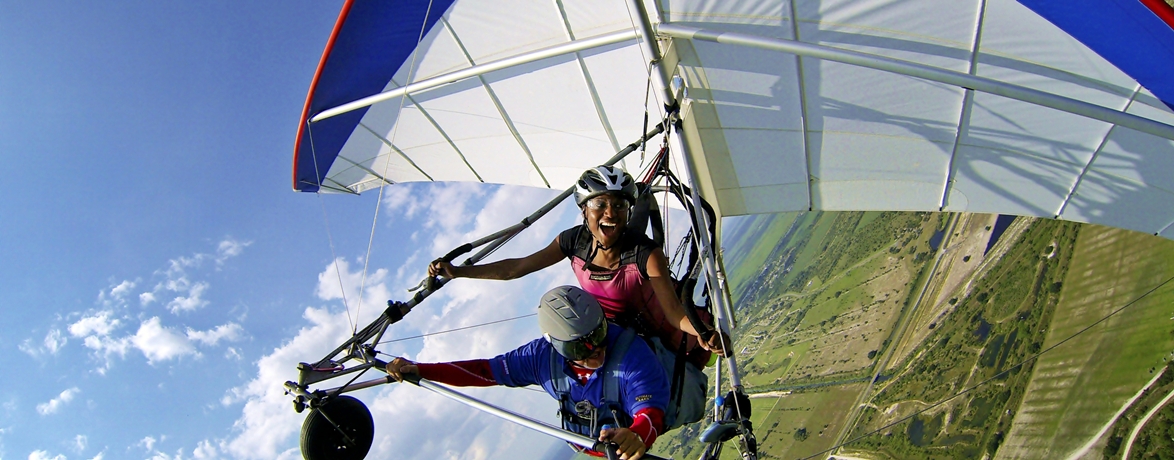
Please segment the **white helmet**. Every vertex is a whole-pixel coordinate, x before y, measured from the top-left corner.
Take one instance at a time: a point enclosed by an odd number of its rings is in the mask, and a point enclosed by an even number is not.
[[[632,177],[620,168],[615,166],[598,166],[583,173],[577,182],[575,190],[577,204],[581,207],[590,199],[606,193],[616,193],[628,200],[630,204],[635,204],[637,193],[636,183]]]

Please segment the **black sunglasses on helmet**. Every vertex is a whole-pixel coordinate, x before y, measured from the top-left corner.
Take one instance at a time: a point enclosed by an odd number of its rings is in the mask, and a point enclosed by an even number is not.
[[[603,321],[596,329],[584,336],[576,340],[568,341],[564,341],[548,336],[549,341],[560,355],[569,360],[576,361],[585,360],[593,354],[603,345],[607,337],[607,322]]]

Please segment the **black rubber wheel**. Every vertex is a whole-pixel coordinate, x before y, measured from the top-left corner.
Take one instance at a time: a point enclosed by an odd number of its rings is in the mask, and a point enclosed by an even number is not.
[[[374,424],[370,412],[362,402],[350,396],[337,396],[322,407],[312,410],[303,424],[301,435],[301,449],[305,460],[363,460],[372,445],[374,434]]]

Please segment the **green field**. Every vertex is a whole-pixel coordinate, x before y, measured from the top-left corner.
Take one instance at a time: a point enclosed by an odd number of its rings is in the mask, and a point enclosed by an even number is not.
[[[1174,242],[1141,234],[1053,220],[1019,219],[990,255],[982,257],[983,238],[955,246],[957,260],[936,270],[938,253],[928,244],[931,235],[946,228],[949,214],[887,213],[808,213],[755,217],[738,231],[744,240],[726,244],[730,272],[740,325],[734,336],[745,390],[753,395],[754,425],[760,444],[760,458],[805,458],[831,448],[842,433],[847,444],[837,453],[865,458],[1062,458],[1087,442],[1174,355],[1174,282],[1148,292],[1174,277]],[[700,453],[696,438],[703,427],[693,426],[664,435],[658,443],[676,458],[694,458]],[[1113,428],[1089,453],[1098,456],[1106,444],[1118,449],[1130,425],[1126,421]],[[950,229],[955,240],[990,237],[984,218],[971,225]],[[1169,437],[1153,428],[1137,444],[1158,452]],[[1154,394],[1140,400],[1128,414],[1137,414],[1164,395]],[[1155,426],[1174,426],[1174,408],[1156,418]],[[872,376],[885,353],[894,354],[874,385]],[[1125,309],[1085,332],[1080,331],[1125,305]],[[922,285],[929,295],[935,305],[920,305]],[[946,284],[953,266],[962,277]],[[1172,375],[1160,390],[1174,390]],[[722,458],[734,458],[730,442]],[[978,255],[968,266],[961,255]],[[900,352],[890,350],[889,343],[901,343]]]
[[[727,275],[735,298],[744,290],[750,280],[761,275],[764,268],[776,247],[781,243],[785,244],[783,238],[799,214],[781,214],[777,215],[759,215],[746,218],[751,220],[739,239],[727,244],[723,242],[723,257],[729,271]]]
[[[998,458],[1034,458],[1064,456],[1081,446],[1107,422],[1120,406],[1150,379],[1154,370],[1163,366],[1174,348],[1174,283],[1161,285],[1174,276],[1174,245],[1171,241],[1138,233],[1087,225],[1077,241],[1075,255],[1044,347],[1053,349],[1041,357],[1024,401],[1007,440],[1007,448],[999,452]],[[1074,335],[1119,309],[1123,310],[1085,332]]]

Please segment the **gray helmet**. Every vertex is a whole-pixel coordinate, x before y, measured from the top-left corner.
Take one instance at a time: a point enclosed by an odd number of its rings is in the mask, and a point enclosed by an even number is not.
[[[606,193],[616,193],[628,200],[630,204],[635,204],[637,193],[636,183],[631,176],[620,168],[615,166],[598,166],[584,172],[576,183],[575,191],[577,204],[581,207],[590,199]]]
[[[580,288],[572,286],[560,286],[549,291],[542,296],[537,313],[539,325],[547,341],[551,343],[559,354],[568,359],[581,360],[591,355],[595,349],[602,345],[607,335],[607,325],[601,306],[593,296]]]

